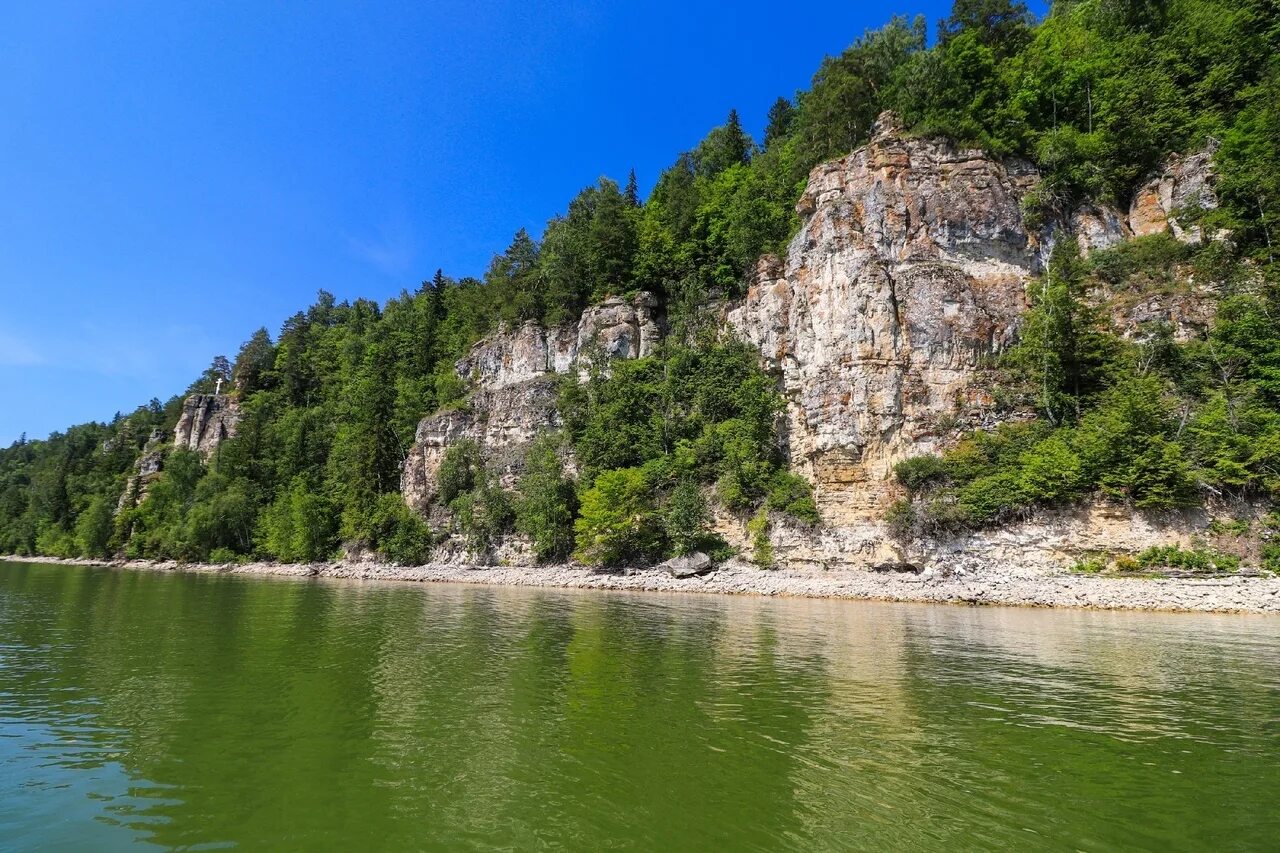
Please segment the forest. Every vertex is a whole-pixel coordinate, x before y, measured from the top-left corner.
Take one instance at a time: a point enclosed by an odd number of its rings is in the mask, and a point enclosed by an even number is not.
[[[889,510],[892,530],[904,537],[1001,523],[1033,509],[1101,495],[1145,510],[1181,507],[1224,498],[1280,497],[1280,137],[1280,5],[1270,0],[1078,0],[1055,3],[1042,21],[1011,0],[958,0],[945,21],[895,18],[821,63],[808,89],[772,101],[762,139],[751,138],[735,110],[662,173],[645,199],[634,175],[585,187],[535,236],[522,228],[479,278],[435,275],[388,300],[338,301],[325,291],[273,333],[259,328],[233,358],[220,357],[180,395],[0,450],[0,553],[227,561],[261,558],[312,562],[359,546],[398,563],[423,563],[444,536],[462,534],[479,550],[510,529],[528,535],[539,558],[608,564],[723,547],[708,533],[709,499],[754,519],[773,511],[816,524],[817,512],[805,481],[787,472],[775,427],[783,401],[751,351],[716,328],[712,306],[740,294],[761,254],[781,252],[800,224],[794,207],[811,168],[866,143],[876,116],[892,109],[912,134],[939,136],[1035,164],[1043,177],[1024,205],[1029,222],[1054,222],[1090,199],[1126,207],[1136,185],[1170,154],[1213,148],[1220,207],[1200,213],[1202,227],[1230,232],[1230,238],[1189,248],[1165,236],[1147,237],[1083,258],[1064,240],[1038,283],[1020,341],[998,364],[1002,404],[1035,412],[1035,418],[963,437],[951,452],[903,461],[895,473],[909,496]],[[594,301],[643,290],[661,297],[672,332],[656,354],[561,383],[558,403],[565,429],[534,442],[515,488],[505,488],[466,442],[451,450],[439,475],[451,522],[439,530],[407,508],[399,493],[401,469],[422,416],[467,402],[454,362],[501,323],[573,321]],[[1202,339],[1179,343],[1159,328],[1137,341],[1119,337],[1084,296],[1094,285],[1138,289],[1168,281],[1182,267],[1217,282],[1217,318]],[[211,392],[225,382],[243,410],[238,433],[209,458],[173,449],[142,500],[120,499],[152,431],[171,436],[186,395]],[[570,449],[579,463],[576,478],[565,476],[558,461]],[[767,541],[759,539],[756,560],[768,564]]]

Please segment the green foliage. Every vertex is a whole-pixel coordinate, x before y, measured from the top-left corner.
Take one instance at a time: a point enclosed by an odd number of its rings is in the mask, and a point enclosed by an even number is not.
[[[574,556],[581,561],[592,565],[609,566],[631,561],[653,559],[661,553],[661,521],[654,505],[652,489],[643,471],[637,468],[621,468],[602,472],[582,495],[580,513],[575,523],[577,549]]]
[[[436,481],[440,502],[446,505],[450,504],[460,495],[472,491],[482,477],[483,468],[478,445],[470,439],[464,439],[451,447],[446,451],[437,470]]]
[[[666,536],[675,555],[685,555],[701,549],[707,538],[706,529],[711,520],[708,505],[698,484],[691,480],[683,480],[672,490],[663,507],[663,523]]]
[[[1076,426],[1053,427],[1045,422],[1001,425],[996,431],[971,433],[942,457],[924,457],[898,464],[894,474],[917,500],[908,519],[905,506],[895,510],[893,523],[904,532],[921,523],[928,529],[949,529],[990,525],[1038,506],[1069,503],[1095,491],[1142,509],[1165,509],[1193,505],[1197,500],[1197,479],[1178,434],[1179,426],[1168,395],[1160,381],[1150,376],[1125,379],[1103,393]]]
[[[279,560],[287,562],[312,562],[329,558],[338,547],[336,516],[332,504],[322,496],[310,490],[305,482],[299,478],[287,491],[283,491],[264,513],[261,522],[264,548],[268,554]]]
[[[1206,549],[1183,549],[1177,544],[1166,546],[1153,546],[1138,554],[1136,559],[1139,568],[1146,570],[1174,570],[1195,573],[1234,573],[1240,569],[1240,559],[1232,555],[1224,554]]]
[[[1097,492],[1150,509],[1183,506],[1207,494],[1274,497],[1280,492],[1280,306],[1275,292],[1280,216],[1280,31],[1272,0],[1060,3],[1038,24],[1012,0],[957,0],[930,47],[923,19],[895,18],[823,61],[808,90],[774,101],[761,147],[746,133],[736,111],[658,176],[649,198],[641,199],[634,173],[623,190],[606,177],[579,192],[541,232],[521,230],[480,279],[435,277],[383,303],[338,300],[325,290],[272,334],[258,329],[231,362],[219,356],[189,389],[206,393],[227,377],[243,411],[238,435],[206,462],[175,452],[145,494],[129,494],[108,528],[104,525],[153,429],[171,435],[182,397],[0,450],[0,552],[206,558],[216,552],[316,560],[334,552],[340,539],[375,542],[414,558],[424,533],[390,507],[417,423],[426,413],[466,404],[467,384],[454,364],[501,322],[571,323],[592,300],[648,289],[664,298],[674,344],[653,357],[603,367],[584,384],[566,383],[560,405],[586,494],[607,471],[642,469],[665,513],[684,482],[715,486],[720,501],[746,514],[763,506],[814,522],[817,510],[802,483],[786,475],[774,432],[780,400],[748,348],[711,339],[715,300],[742,292],[762,254],[780,251],[799,223],[795,204],[812,167],[866,142],[881,111],[894,110],[909,133],[936,135],[1034,161],[1043,178],[1024,200],[1030,229],[1050,229],[1086,199],[1128,205],[1133,188],[1169,155],[1216,143],[1217,209],[1178,211],[1181,222],[1232,234],[1193,251],[1163,235],[1135,240],[1081,261],[1070,238],[1058,240],[1045,277],[1034,288],[1021,342],[1004,360],[1006,400],[1034,404],[1042,424],[973,435],[940,460],[904,462],[897,476],[915,495],[906,529],[935,530],[992,522],[1038,505],[1069,502]],[[1203,339],[1179,344],[1162,328],[1131,344],[1106,333],[1088,295],[1094,285],[1137,294],[1180,286],[1174,272],[1186,264],[1224,291],[1214,328]],[[441,495],[477,543],[510,523],[510,501],[483,470],[475,448],[464,448],[444,467]],[[531,482],[516,501],[516,521],[546,558],[564,554],[573,508],[562,480],[538,507]]]
[[[1077,574],[1098,574],[1106,570],[1108,564],[1106,555],[1100,555],[1090,556],[1080,560],[1071,566],[1070,571]]]
[[[399,494],[389,492],[379,497],[374,507],[369,527],[372,534],[372,544],[386,560],[402,565],[420,565],[428,561],[433,543],[431,530],[424,520],[407,507]]]
[[[1171,270],[1174,265],[1188,259],[1192,254],[1191,248],[1175,239],[1171,234],[1162,233],[1137,238],[1119,244],[1111,248],[1092,253],[1085,265],[1088,271],[1112,285],[1122,284],[1138,274],[1156,274],[1167,280],[1171,277]]]
[[[472,488],[457,495],[449,504],[449,508],[454,515],[459,529],[466,537],[469,546],[474,552],[483,553],[489,550],[499,537],[510,530],[515,520],[515,511],[510,497],[490,473],[482,470]]]
[[[767,509],[761,508],[750,520],[747,525],[747,532],[752,544],[752,561],[761,568],[768,569],[774,567],[774,555],[772,543],[769,536],[770,522]]]
[[[810,524],[820,524],[820,517],[813,498],[811,485],[802,477],[791,472],[779,469],[772,476],[766,498],[766,505],[768,509],[786,514],[797,520]]]
[[[916,533],[919,517],[915,505],[912,500],[904,498],[893,502],[886,510],[884,514],[884,520],[892,537],[900,541],[905,541],[913,538]]]
[[[910,491],[920,491],[931,483],[936,482],[947,476],[947,467],[941,458],[935,455],[924,455],[903,460],[894,466],[894,474],[898,481]]]
[[[78,517],[75,527],[75,539],[80,555],[87,557],[106,557],[110,555],[110,543],[114,529],[112,509],[107,500],[100,495],[92,499],[88,507]]]
[[[1107,385],[1120,349],[1115,338],[1103,331],[1097,312],[1086,305],[1080,293],[1084,273],[1075,241],[1063,240],[1055,246],[1046,276],[1032,292],[1033,305],[1024,322],[1021,342],[1004,356],[1003,364],[1025,383],[1041,412],[1054,424],[1076,420],[1081,410]]]
[[[561,436],[547,433],[535,440],[527,452],[525,459],[525,470],[519,482],[515,504],[515,528],[531,538],[535,555],[541,560],[562,560],[570,554],[574,545],[574,531],[573,524],[578,504],[574,483],[564,475],[560,452],[563,441]]]

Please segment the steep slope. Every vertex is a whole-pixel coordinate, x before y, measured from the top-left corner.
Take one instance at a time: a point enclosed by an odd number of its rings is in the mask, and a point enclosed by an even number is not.
[[[779,376],[788,401],[788,444],[793,467],[811,478],[828,521],[836,524],[880,513],[886,502],[886,473],[897,459],[934,449],[952,428],[991,425],[991,398],[982,381],[985,363],[1015,341],[1018,322],[1026,308],[1025,283],[1040,270],[1040,239],[1025,228],[1020,201],[1037,179],[1033,168],[1020,162],[1005,164],[946,142],[905,137],[891,116],[882,116],[871,142],[851,155],[815,168],[797,207],[804,219],[783,264],[766,258],[744,301],[727,315],[730,324],[761,351],[766,367]]]
[[[891,477],[892,465],[905,458],[944,449],[964,432],[1033,413],[999,409],[991,392],[996,358],[1017,341],[1030,282],[1042,272],[1055,240],[1075,239],[1085,252],[1117,245],[1138,233],[1169,231],[1186,241],[1202,239],[1198,231],[1176,224],[1178,205],[1214,203],[1206,157],[1177,159],[1141,188],[1131,212],[1093,205],[1034,229],[1024,213],[1024,200],[1040,178],[1024,161],[1003,161],[946,141],[908,136],[888,113],[881,116],[870,142],[850,155],[815,167],[797,206],[802,223],[784,258],[764,257],[745,296],[720,310],[728,329],[760,351],[761,363],[776,380],[787,404],[781,440],[791,468],[812,482],[823,522],[816,530],[776,520],[769,533],[780,563],[796,568],[866,567],[884,561],[959,562],[979,556],[1045,569],[1108,544],[1130,550],[1170,541],[1184,541],[1207,524],[1207,516],[1180,514],[1153,522],[1122,509],[1057,512],[998,531],[903,545],[887,535],[883,511],[902,493]],[[614,298],[587,310],[577,324],[547,329],[535,322],[501,330],[477,344],[455,369],[472,391],[464,407],[423,418],[403,472],[402,489],[408,505],[439,522],[447,517],[436,504],[436,473],[448,449],[465,439],[476,442],[485,460],[510,487],[521,467],[524,449],[538,433],[559,427],[554,385],[557,376],[578,373],[591,358],[633,358],[648,355],[664,334],[661,306],[649,293],[628,300]],[[718,510],[716,531],[745,551],[749,541],[744,518]],[[1183,305],[1146,303],[1146,319],[1175,319]],[[529,555],[509,541],[500,549],[503,560],[527,560]],[[455,560],[477,556],[455,549]]]

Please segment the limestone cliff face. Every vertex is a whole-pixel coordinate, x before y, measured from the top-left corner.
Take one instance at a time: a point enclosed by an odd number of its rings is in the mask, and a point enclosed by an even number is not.
[[[117,504],[117,512],[133,507],[143,500],[149,487],[158,477],[163,467],[164,458],[167,448],[163,440],[164,436],[160,429],[155,429],[151,433],[140,455],[134,464],[134,469],[126,481],[125,487]]]
[[[436,494],[436,473],[447,449],[465,438],[476,441],[490,464],[501,472],[509,485],[519,471],[525,446],[541,432],[557,427],[555,375],[583,369],[594,359],[636,358],[649,355],[664,333],[658,301],[652,294],[642,293],[631,299],[611,298],[586,310],[577,323],[547,329],[536,322],[501,331],[477,343],[467,356],[457,362],[456,371],[472,391],[464,407],[427,416],[420,423],[402,474],[402,491],[409,505],[425,513]]]
[[[1139,235],[1166,230],[1183,240],[1202,238],[1177,218],[1190,204],[1213,205],[1209,155],[1175,159],[1143,185],[1129,211],[1085,204],[1063,220],[1035,227],[1024,218],[1022,202],[1040,178],[1028,163],[1001,160],[940,140],[909,137],[885,114],[866,147],[813,169],[797,208],[802,225],[783,258],[762,258],[745,296],[722,309],[726,327],[759,349],[763,366],[775,377],[787,403],[782,441],[792,469],[811,480],[824,524],[814,530],[777,519],[770,534],[778,561],[794,570],[866,567],[885,560],[951,565],[967,554],[991,553],[1041,571],[1077,553],[1072,541],[1102,548],[1109,536],[1125,548],[1178,540],[1191,528],[1141,524],[1129,514],[1107,527],[1087,511],[1058,513],[1008,528],[937,543],[898,544],[887,535],[882,512],[900,494],[889,474],[900,459],[945,449],[964,431],[1031,414],[1001,412],[992,397],[993,362],[1016,341],[1028,305],[1027,290],[1057,240],[1075,239],[1084,253],[1106,249]],[[633,301],[613,299],[587,310],[578,324],[549,329],[533,323],[502,331],[477,344],[456,369],[472,391],[465,408],[424,418],[403,473],[403,492],[410,505],[426,512],[435,496],[437,471],[447,449],[465,438],[475,440],[491,465],[513,483],[526,446],[538,433],[558,426],[553,379],[598,359],[647,356],[664,332],[658,301],[644,294]],[[1112,293],[1099,295],[1121,329],[1134,332],[1151,319],[1176,321],[1180,334],[1193,334],[1207,321],[1193,304],[1142,301],[1111,306]],[[715,530],[745,553],[751,551],[745,518],[717,510]],[[1099,535],[1079,536],[1073,525],[1093,525]],[[1128,538],[1106,532],[1128,526]]]
[[[1142,184],[1134,194],[1128,214],[1128,226],[1133,236],[1138,237],[1161,233],[1169,233],[1184,243],[1199,243],[1205,236],[1198,225],[1181,223],[1179,219],[1187,211],[1216,209],[1218,204],[1214,186],[1215,178],[1212,165],[1213,148],[1190,155],[1169,157],[1158,172]]]
[[[845,158],[817,166],[797,207],[803,221],[783,263],[766,258],[743,302],[728,314],[729,323],[761,350],[765,365],[779,377],[788,402],[788,446],[793,467],[811,477],[826,519],[836,524],[878,514],[890,496],[886,474],[897,459],[934,450],[955,426],[972,427],[991,422],[991,401],[984,378],[984,364],[1014,342],[1027,304],[1023,286],[1041,267],[1039,239],[1025,227],[1020,202],[1037,177],[1027,164],[1001,162],[942,141],[905,138],[884,116],[870,144]]]
[[[239,404],[227,394],[196,394],[187,398],[174,431],[174,447],[198,452],[207,459],[211,456],[221,442],[234,436],[240,419]]]

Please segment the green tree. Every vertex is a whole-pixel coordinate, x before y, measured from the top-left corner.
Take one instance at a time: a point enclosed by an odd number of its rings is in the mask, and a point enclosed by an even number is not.
[[[636,468],[622,468],[603,472],[582,496],[580,514],[575,523],[577,549],[574,556],[581,561],[594,565],[609,566],[636,559],[651,559],[661,551],[660,522],[656,515],[650,487],[643,472]]]
[[[795,107],[789,99],[779,96],[770,108],[767,115],[767,123],[764,138],[764,147],[768,149],[788,137],[791,132],[796,113]]]
[[[75,527],[75,539],[82,556],[104,558],[110,555],[110,541],[114,530],[112,510],[108,502],[104,497],[98,496],[93,499],[88,506],[78,517]]]
[[[667,539],[676,555],[690,554],[703,546],[708,536],[706,530],[711,521],[709,508],[700,488],[695,481],[687,479],[681,481],[671,493],[663,508],[663,523]]]
[[[574,541],[573,521],[577,510],[577,498],[573,482],[564,476],[559,451],[563,440],[555,434],[542,435],[532,443],[526,455],[524,472],[520,478],[515,503],[515,527],[532,540],[534,553],[539,560],[557,560],[566,558],[573,549]]]
[[[259,328],[242,346],[237,356],[232,372],[236,387],[243,393],[247,394],[261,389],[265,386],[275,358],[275,349],[266,328]]]

